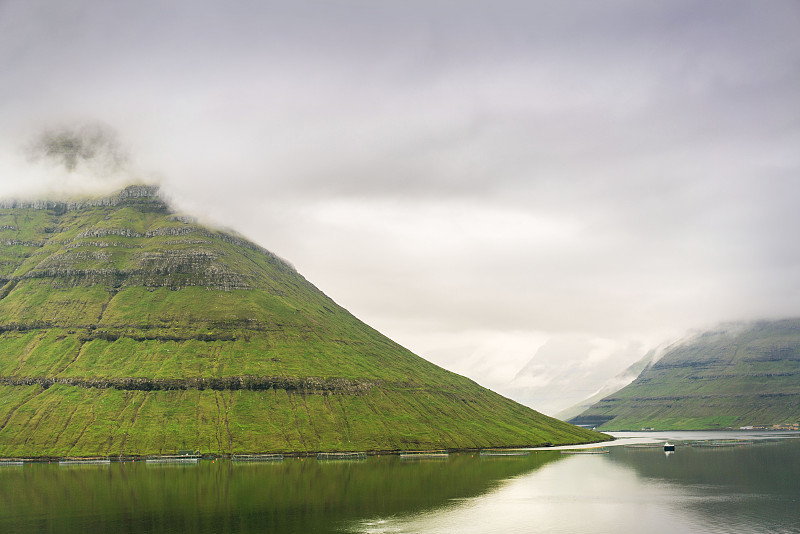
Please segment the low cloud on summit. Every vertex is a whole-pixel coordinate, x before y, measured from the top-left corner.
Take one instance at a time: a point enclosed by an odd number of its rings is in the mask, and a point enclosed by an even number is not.
[[[45,130],[32,139],[27,148],[28,156],[31,161],[45,160],[71,173],[80,167],[86,167],[99,176],[106,177],[120,170],[127,162],[127,157],[120,145],[115,131],[101,124],[86,123]]]
[[[359,0],[132,2],[9,0],[0,4],[0,55],[5,69],[0,90],[0,193],[3,197],[110,187],[98,173],[118,150],[129,161],[113,180],[149,181],[155,172],[180,208],[233,228],[290,261],[306,277],[358,317],[424,357],[551,414],[588,396],[650,349],[691,329],[731,320],[800,315],[800,248],[791,231],[800,226],[800,194],[800,4],[792,0],[757,1],[574,2],[363,2]],[[59,137],[60,126],[99,123],[116,129],[105,163],[90,154],[91,137]],[[24,143],[49,131],[39,162],[28,162]]]

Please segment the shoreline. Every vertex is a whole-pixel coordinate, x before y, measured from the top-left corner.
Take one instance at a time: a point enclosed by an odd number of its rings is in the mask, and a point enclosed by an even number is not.
[[[135,455],[114,455],[104,456],[100,455],[80,456],[48,456],[0,457],[0,466],[5,462],[44,463],[58,462],[64,460],[109,460],[114,463],[125,462],[145,462],[148,457],[169,456],[179,456],[194,457],[204,460],[229,459],[237,455],[281,455],[286,458],[315,458],[320,453],[363,453],[369,456],[397,455],[412,453],[446,452],[450,454],[471,453],[479,453],[486,450],[558,450],[564,447],[595,447],[612,442],[617,439],[608,434],[609,439],[590,443],[524,445],[520,446],[499,446],[476,448],[457,448],[449,449],[445,448],[412,450],[408,449],[398,449],[351,451],[295,451],[283,452],[279,451],[259,452],[211,453],[202,453],[181,455],[165,453],[154,453]]]

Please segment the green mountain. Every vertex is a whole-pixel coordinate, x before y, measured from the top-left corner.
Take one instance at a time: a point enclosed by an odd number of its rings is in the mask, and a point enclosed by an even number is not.
[[[727,325],[681,341],[667,349],[662,357],[646,367],[632,383],[596,403],[570,422],[595,427],[604,430],[638,430],[642,428],[669,429],[708,429],[797,424],[800,420],[800,318]]]
[[[153,186],[132,186],[111,197],[68,201],[0,202],[0,456],[140,455],[190,449],[211,453],[470,448],[587,442],[608,438],[549,418],[423,360],[358,320],[298,274],[288,263],[242,237],[202,226],[191,219],[175,214]]]

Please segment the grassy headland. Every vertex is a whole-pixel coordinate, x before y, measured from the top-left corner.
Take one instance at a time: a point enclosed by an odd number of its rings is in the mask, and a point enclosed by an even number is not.
[[[607,438],[537,413],[420,358],[355,318],[298,274],[288,263],[241,237],[207,228],[172,212],[153,187],[132,186],[109,198],[68,202],[0,202],[0,456],[142,455],[192,449],[215,454],[276,451],[381,450],[494,447],[589,442]]]

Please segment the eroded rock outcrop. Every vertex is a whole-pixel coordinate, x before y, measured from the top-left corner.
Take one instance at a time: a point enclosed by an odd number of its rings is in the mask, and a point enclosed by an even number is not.
[[[244,376],[197,378],[165,378],[159,379],[139,377],[104,378],[66,377],[32,377],[0,376],[0,385],[23,386],[37,385],[46,389],[56,384],[84,388],[111,389],[130,391],[214,390],[221,391],[229,390],[234,391],[240,390],[253,391],[276,390],[294,391],[305,394],[335,394],[358,395],[366,394],[374,387],[381,385],[382,381],[368,381],[339,378],[306,377],[302,378],[284,377],[264,377]]]

